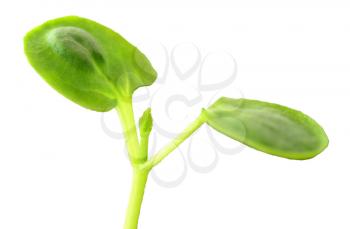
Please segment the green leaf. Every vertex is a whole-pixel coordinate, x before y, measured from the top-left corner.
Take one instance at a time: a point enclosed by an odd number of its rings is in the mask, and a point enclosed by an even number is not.
[[[97,111],[107,111],[115,107],[124,98],[130,98],[135,90],[139,87],[152,84],[156,78],[156,73],[147,58],[135,47],[118,34],[110,29],[102,25],[91,20],[74,16],[69,16],[48,21],[28,32],[24,39],[24,50],[29,61],[38,73],[55,89],[67,98],[84,107]]]
[[[233,99],[224,97],[216,101],[213,105],[203,112],[208,124],[213,128],[231,138],[251,147],[269,154],[285,158],[302,160],[311,158],[322,152],[328,146],[328,138],[321,126],[308,116],[299,111],[275,104],[253,100],[241,99]]]
[[[151,113],[151,108],[149,108],[145,110],[143,114],[139,120],[140,135],[143,136],[148,136],[150,133],[152,129],[153,123],[153,119]]]

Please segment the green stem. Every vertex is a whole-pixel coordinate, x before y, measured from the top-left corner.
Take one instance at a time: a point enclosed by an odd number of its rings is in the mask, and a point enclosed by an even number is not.
[[[147,170],[140,170],[136,168],[134,170],[132,185],[132,188],[129,201],[125,222],[124,229],[137,229],[140,212],[143,198],[146,184],[149,171]]]
[[[133,164],[137,164],[143,161],[144,158],[139,154],[139,142],[137,133],[135,125],[133,109],[132,104],[132,100],[133,99],[129,98],[122,101],[117,105],[116,109],[119,115],[121,123],[123,128],[123,132],[126,143],[127,148],[129,155],[130,160]]]
[[[148,157],[148,150],[149,138],[149,134],[146,135],[142,136],[141,135],[140,146],[140,154],[142,158],[143,161],[147,161]]]
[[[138,164],[143,162],[148,159],[143,155],[147,155],[148,142],[146,144],[143,139],[142,144],[143,146],[141,150],[135,124],[132,103],[132,98],[126,98],[123,100],[121,100],[116,109],[119,115],[121,123],[123,128],[124,136],[130,160],[134,170],[133,173],[133,177],[132,186],[129,203],[126,215],[124,229],[137,229],[140,212],[149,170],[140,169]],[[148,137],[145,139],[148,141]]]
[[[158,164],[174,150],[183,142],[197,130],[205,121],[205,117],[201,114],[197,119],[193,121],[190,125],[167,145],[163,148],[154,156],[147,161],[143,166],[146,170],[150,170],[151,169]]]
[[[149,135],[141,137],[141,145],[140,146],[135,124],[132,103],[132,99],[129,98],[119,103],[116,109],[118,112],[123,129],[130,160],[133,167],[133,176],[132,187],[125,222],[124,229],[137,229],[145,188],[149,172],[153,167],[159,163],[185,140],[206,121],[202,114],[183,131],[182,133],[166,146],[157,154],[149,160],[147,161]]]

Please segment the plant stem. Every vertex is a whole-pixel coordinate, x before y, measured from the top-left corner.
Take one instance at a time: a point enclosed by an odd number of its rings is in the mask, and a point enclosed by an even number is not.
[[[147,161],[148,157],[148,150],[149,138],[149,134],[141,136],[140,143],[140,155],[142,156],[142,160],[145,161]]]
[[[149,172],[149,170],[141,169],[137,164],[144,162],[148,158],[144,156],[147,155],[148,141],[148,135],[142,142],[143,146],[141,150],[135,124],[134,117],[132,102],[132,98],[125,98],[124,100],[121,100],[116,109],[119,115],[121,124],[123,128],[123,132],[129,156],[130,161],[133,168],[133,176],[132,187],[127,211],[125,221],[124,229],[137,229],[140,212],[146,184]],[[142,155],[142,151],[144,151]]]
[[[140,162],[144,159],[139,153],[139,142],[137,133],[135,125],[133,109],[132,104],[132,98],[128,98],[122,101],[117,105],[116,109],[119,115],[122,127],[123,127],[123,132],[127,148],[129,155],[130,160],[132,164],[136,164]]]
[[[148,146],[148,135],[141,138],[141,144],[140,146],[135,124],[132,103],[132,98],[128,98],[120,103],[119,103],[116,109],[119,115],[122,126],[124,131],[124,135],[131,163],[133,167],[133,176],[132,187],[127,211],[125,221],[124,229],[137,229],[145,188],[149,172],[153,167],[159,163],[185,140],[205,122],[205,118],[202,114],[193,122],[178,136],[147,162]]]
[[[141,170],[137,168],[134,168],[132,187],[129,202],[128,208],[127,210],[125,222],[124,229],[137,229],[140,212],[146,184],[149,171],[147,170]]]
[[[174,150],[183,142],[197,130],[205,121],[205,117],[201,114],[197,119],[193,121],[190,125],[167,145],[164,147],[154,156],[143,165],[146,170],[150,170],[151,169],[158,164],[167,156]]]

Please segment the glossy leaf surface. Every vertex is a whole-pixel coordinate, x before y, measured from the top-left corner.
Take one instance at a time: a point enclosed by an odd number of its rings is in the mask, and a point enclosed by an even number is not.
[[[74,16],[65,17],[51,20],[35,28],[26,35],[24,39],[24,47],[28,60],[38,73],[54,88],[63,95],[71,100],[84,107],[98,111],[107,111],[117,106],[118,102],[125,97],[131,97],[132,93],[139,87],[152,84],[156,78],[156,73],[147,58],[135,47],[118,34],[110,29],[102,25],[91,20]]]
[[[285,158],[302,160],[312,158],[324,150],[328,144],[328,139],[322,127],[311,118],[299,111],[280,105],[253,100],[241,99],[233,99],[223,97],[217,101],[203,113],[206,118],[206,122],[212,127],[225,135],[251,147],[269,154]]]

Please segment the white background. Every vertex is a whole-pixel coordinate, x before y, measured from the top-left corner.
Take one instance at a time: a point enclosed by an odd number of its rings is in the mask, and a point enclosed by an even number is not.
[[[350,229],[350,155],[349,151],[350,127],[349,91],[350,55],[350,17],[348,1],[313,1],[309,0],[285,1],[200,1],[172,1],[123,2],[105,0],[93,1],[88,0],[26,1],[13,0],[0,2],[0,102],[0,229],[7,229],[69,229],[122,228],[132,173],[123,151],[123,141],[109,137],[101,126],[101,114],[83,109],[62,97],[48,86],[28,64],[23,53],[22,38],[27,31],[49,19],[67,15],[77,15],[91,18],[117,31],[146,53],[157,69],[162,68],[162,54],[156,52],[162,43],[168,50],[184,42],[194,44],[204,56],[212,52],[227,52],[237,60],[237,77],[233,84],[219,94],[235,97],[240,90],[245,97],[280,103],[303,111],[317,120],[325,129],[330,139],[330,145],[320,156],[308,161],[293,161],[270,156],[245,147],[242,152],[232,155],[218,154],[218,162],[215,168],[204,174],[189,167],[183,181],[174,188],[165,188],[150,177],[146,192],[140,220],[140,228],[161,228],[174,229],[183,228],[292,229],[327,228]],[[188,108],[183,104],[175,104],[170,110],[174,119],[160,124],[164,129],[183,128],[194,116],[186,117],[187,113],[198,113],[200,106]],[[183,165],[179,152],[174,152],[155,172],[164,180],[176,179]],[[207,141],[204,135],[197,134],[193,137],[205,159],[196,156],[197,163],[206,163],[212,148],[203,146]],[[176,74],[170,73],[163,87],[182,89],[184,82],[175,83]],[[114,111],[104,116],[111,129],[118,131],[118,118]],[[164,112],[161,101],[151,103],[155,118],[162,119]],[[224,67],[218,62],[207,71],[213,73],[213,77],[219,77]],[[178,65],[184,67],[191,62],[188,54],[178,60]],[[139,103],[136,116],[146,107],[145,103]],[[159,147],[168,140],[159,138]],[[238,144],[223,138],[227,144]],[[186,152],[187,141],[181,148]],[[150,93],[155,93],[155,89],[151,86]]]

